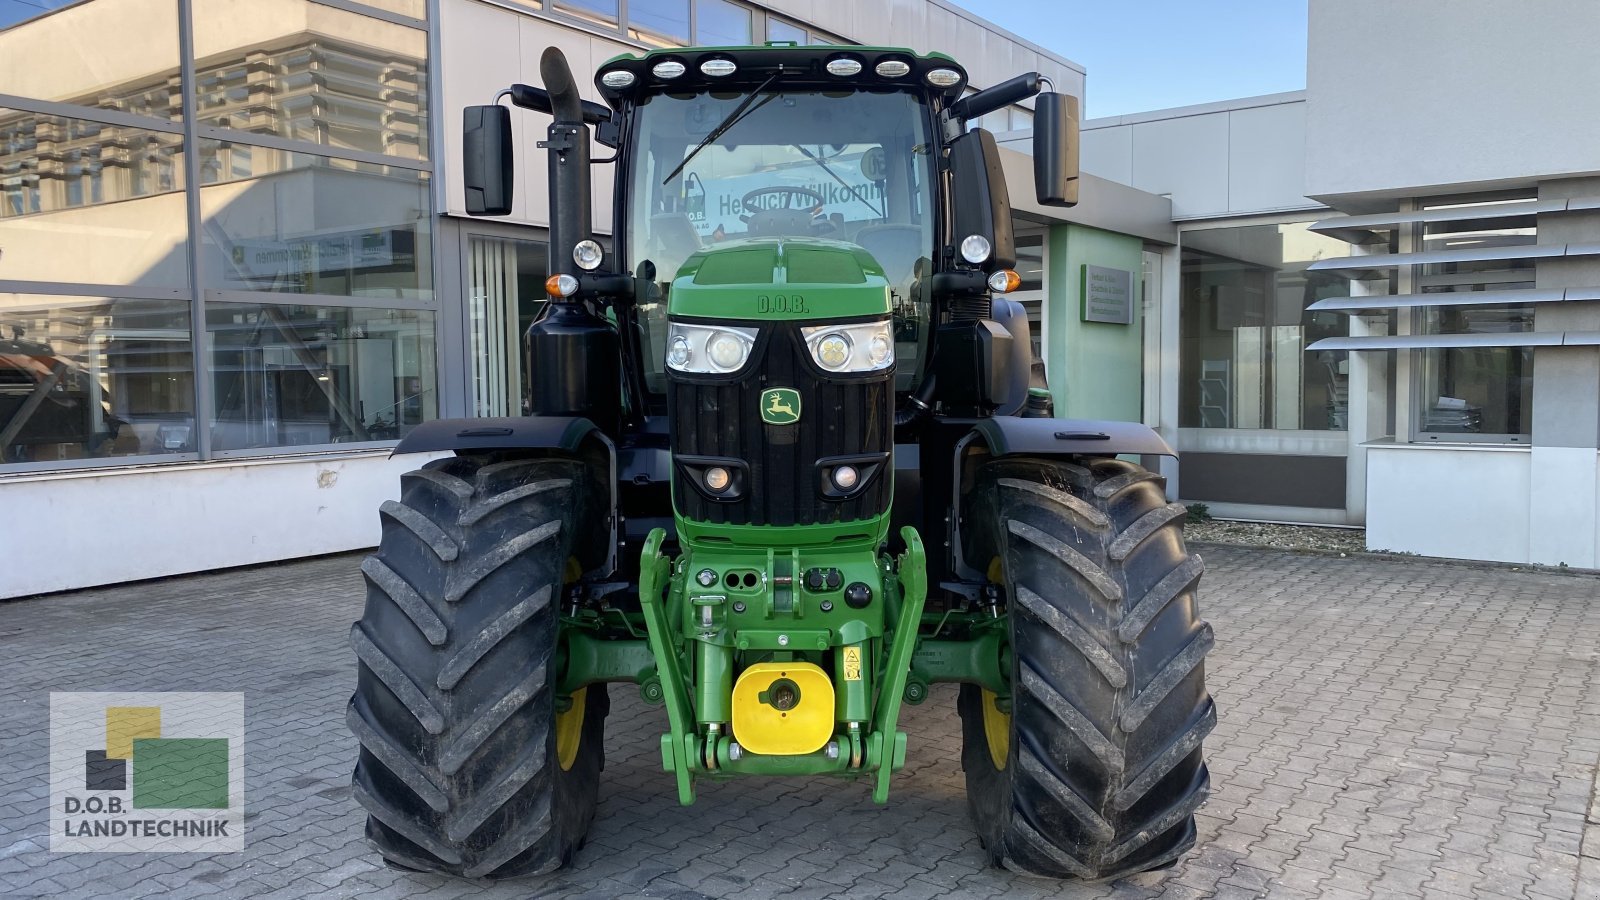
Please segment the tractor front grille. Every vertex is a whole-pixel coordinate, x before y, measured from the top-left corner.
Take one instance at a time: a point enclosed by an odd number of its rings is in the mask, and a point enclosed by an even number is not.
[[[890,452],[893,441],[893,370],[865,376],[825,376],[810,359],[796,325],[765,326],[750,363],[738,379],[690,377],[670,369],[668,387],[673,453],[678,456],[708,456],[742,460],[750,471],[743,497],[732,501],[710,500],[681,476],[674,480],[674,500],[677,510],[688,519],[713,524],[790,526],[848,522],[877,516],[889,508],[893,472],[887,457],[872,481],[854,495],[837,501],[824,498],[816,463],[820,458]],[[801,396],[801,420],[791,425],[764,424],[759,409],[763,390],[777,387],[794,388]]]

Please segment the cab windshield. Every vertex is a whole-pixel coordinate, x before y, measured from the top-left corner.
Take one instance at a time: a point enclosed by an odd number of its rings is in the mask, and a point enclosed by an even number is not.
[[[647,334],[646,361],[651,390],[660,390],[667,289],[690,254],[721,242],[750,237],[814,237],[857,243],[886,270],[899,332],[901,382],[912,378],[920,321],[912,291],[918,275],[926,273],[933,244],[931,142],[921,96],[904,92],[776,90],[755,95],[741,92],[662,94],[641,99],[637,112],[626,243],[629,269],[641,275],[650,262],[657,289],[640,305]],[[721,135],[699,147],[721,125]]]

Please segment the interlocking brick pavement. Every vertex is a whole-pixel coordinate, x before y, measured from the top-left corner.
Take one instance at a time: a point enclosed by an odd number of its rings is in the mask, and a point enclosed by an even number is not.
[[[355,746],[342,721],[355,670],[345,636],[362,603],[356,556],[344,556],[0,604],[0,896],[458,897],[471,895],[599,897],[1249,897],[1600,898],[1600,802],[1595,792],[1600,736],[1600,581],[1594,577],[1367,557],[1342,558],[1202,546],[1208,562],[1201,603],[1219,638],[1207,669],[1222,718],[1207,744],[1215,792],[1199,814],[1200,845],[1174,869],[1107,886],[1062,886],[987,869],[966,818],[953,690],[945,687],[905,716],[911,751],[886,808],[871,805],[866,785],[823,780],[755,780],[702,785],[697,806],[680,809],[656,748],[665,715],[616,685],[598,820],[574,867],[542,880],[490,886],[387,870],[367,846],[347,784]],[[247,717],[247,850],[234,856],[54,854],[45,850],[48,692],[54,690],[244,691]]]

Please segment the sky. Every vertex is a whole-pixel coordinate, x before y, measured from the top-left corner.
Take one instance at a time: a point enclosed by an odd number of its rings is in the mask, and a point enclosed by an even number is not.
[[[1085,118],[1097,118],[1305,88],[1307,0],[951,0],[958,5],[1087,69]],[[960,61],[960,48],[941,48]]]

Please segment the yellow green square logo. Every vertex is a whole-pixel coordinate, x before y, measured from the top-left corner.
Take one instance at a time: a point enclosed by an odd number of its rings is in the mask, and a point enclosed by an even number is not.
[[[760,403],[761,418],[765,423],[775,425],[793,424],[799,420],[801,412],[801,399],[797,390],[789,388],[771,388],[762,392]]]

